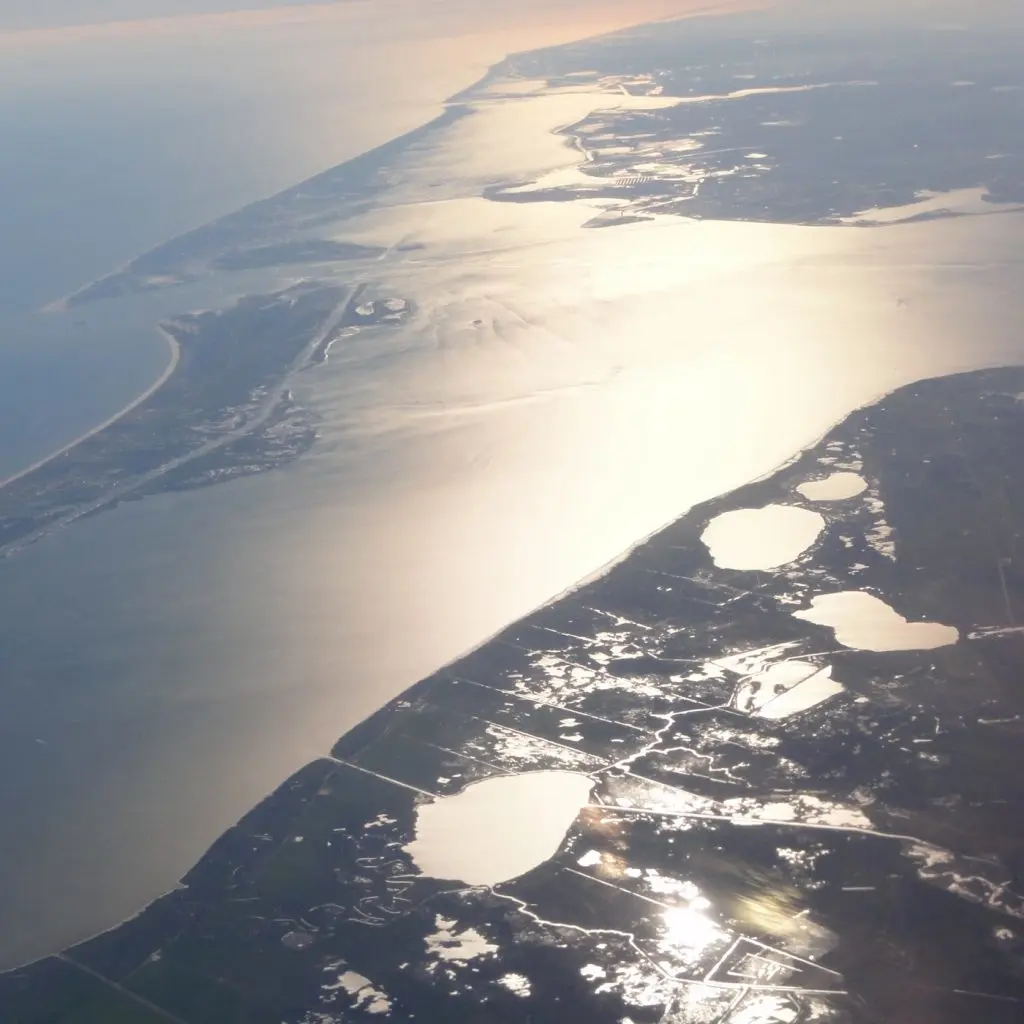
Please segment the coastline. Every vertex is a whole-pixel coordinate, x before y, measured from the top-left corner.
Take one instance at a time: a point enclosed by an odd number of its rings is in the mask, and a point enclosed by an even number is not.
[[[236,821],[231,822],[195,863],[182,876],[182,880],[199,869],[216,846],[240,829],[246,820],[287,790],[288,786],[319,763],[336,762],[338,749],[359,746],[368,742],[395,713],[395,708],[430,681],[495,644],[518,623],[532,620],[551,607],[567,602],[578,592],[596,584],[679,524],[693,517],[698,509],[727,503],[735,496],[771,483],[824,447],[828,439],[850,422],[871,412],[895,394],[906,392],[919,385],[989,372],[1007,372],[1019,369],[1021,364],[1006,364],[970,371],[955,371],[898,385],[880,392],[843,414],[812,439],[772,467],[712,497],[679,509],[672,516],[627,545],[620,553],[577,580],[539,601],[511,622],[507,622],[455,653],[431,675],[411,682],[341,734],[329,750],[321,751],[266,793]],[[180,879],[175,886],[159,894],[115,923],[80,938],[67,946],[0,968],[0,979],[109,935],[134,922],[188,885]],[[317,347],[314,340],[296,362],[293,372],[300,372]],[[348,305],[359,292],[354,288],[342,305]],[[280,384],[283,390],[287,384],[287,379]],[[161,329],[170,342],[174,340]]]
[[[588,10],[579,26],[580,11],[572,4],[546,11],[540,25],[526,21],[501,27],[469,25],[455,41],[472,43],[482,49],[482,57],[465,59],[467,79],[434,103],[429,97],[419,113],[422,119],[413,127],[294,183],[179,233],[138,254],[109,271],[40,307],[40,314],[63,312],[76,305],[75,298],[129,272],[137,262],[190,236],[197,235],[242,213],[343,168],[350,170],[362,164],[374,165],[391,150],[405,145],[446,118],[458,115],[459,101],[486,83],[501,66],[518,55],[569,44],[581,44],[613,33],[649,24],[694,18],[726,16],[756,7],[748,0],[650,0],[639,6],[610,3]],[[153,383],[125,406],[71,440],[0,481],[0,489],[42,467],[131,412],[164,384],[177,365],[175,356]],[[114,33],[118,35],[148,31],[149,21],[89,25],[70,33],[80,44]],[[7,35],[46,47],[61,39],[60,30],[37,30]],[[186,18],[157,20],[165,30],[180,29]],[[324,5],[323,14],[332,19],[339,11],[332,5]],[[197,15],[199,20],[231,19],[228,15]],[[500,40],[509,40],[507,50]],[[581,27],[584,35],[575,34]]]
[[[251,903],[267,907],[279,916],[256,932],[241,935],[221,927],[214,935],[213,954],[239,947],[278,950],[284,944],[288,957],[304,954],[306,946],[289,945],[285,937],[298,931],[274,901],[277,890],[260,888],[269,857],[307,857],[307,851],[327,847],[342,857],[351,849],[365,859],[357,879],[351,873],[329,874],[332,907],[367,906],[372,913],[378,906],[409,929],[430,923],[434,903],[446,897],[427,871],[417,875],[409,885],[417,887],[417,906],[391,905],[371,887],[380,874],[373,853],[375,840],[355,828],[349,836],[337,823],[350,824],[354,814],[377,814],[375,828],[386,829],[399,858],[411,827],[418,797],[423,793],[437,801],[466,787],[506,773],[521,775],[556,770],[562,763],[551,758],[575,757],[571,769],[594,779],[598,798],[589,804],[602,812],[665,814],[664,795],[678,783],[650,775],[651,767],[618,778],[607,769],[616,765],[624,752],[634,760],[649,752],[653,742],[644,734],[660,716],[658,700],[670,699],[669,668],[646,672],[647,690],[630,697],[634,717],[624,724],[614,698],[593,684],[594,672],[578,683],[571,707],[564,706],[546,688],[554,681],[530,673],[538,667],[526,664],[542,651],[562,651],[571,662],[582,644],[606,647],[618,633],[596,635],[552,632],[563,637],[539,648],[517,647],[517,686],[509,687],[503,659],[489,662],[482,647],[514,647],[486,642],[478,648],[484,658],[462,656],[403,691],[341,737],[330,754],[311,759],[229,828],[185,876],[183,882],[112,927],[80,941],[56,957],[106,984],[123,985],[128,998],[151,991],[138,981],[137,973],[159,974],[165,957],[174,962],[177,941],[187,950],[204,907]],[[535,612],[504,628],[510,640],[522,631],[547,630],[587,611],[613,618],[627,610],[614,627],[658,653],[653,658],[672,662],[680,652],[660,619],[664,606],[656,594],[661,588],[647,578],[646,586],[635,590],[653,563],[668,557],[680,560],[678,577],[711,589],[699,592],[710,600],[676,607],[672,625],[694,625],[704,632],[686,640],[700,651],[717,652],[721,637],[703,624],[707,616],[723,630],[731,643],[746,640],[751,617],[773,624],[771,638],[790,646],[801,644],[815,661],[835,654],[821,649],[814,631],[795,638],[787,633],[791,617],[788,599],[766,610],[760,598],[744,592],[738,599],[734,584],[738,581],[728,573],[707,579],[701,573],[715,573],[696,537],[709,518],[723,510],[760,504],[790,496],[797,482],[831,468],[840,451],[843,458],[867,459],[864,468],[878,494],[896,497],[903,467],[914,462],[921,453],[911,444],[899,452],[902,461],[891,466],[886,460],[888,439],[899,431],[901,416],[923,409],[941,410],[952,395],[969,408],[1003,386],[1018,387],[1020,367],[948,375],[898,389],[899,395],[889,409],[866,408],[850,414],[812,446],[755,484],[749,484],[688,510],[671,527],[650,538],[631,564],[597,585],[588,585],[575,600],[552,601],[543,605],[556,619]],[[759,769],[746,764],[733,766],[751,772],[748,790],[737,789],[738,779],[723,780],[695,774],[687,805],[672,810],[690,828],[745,835],[751,825],[787,838],[810,834],[840,852],[851,834],[881,850],[887,843],[899,844],[902,884],[919,899],[936,889],[962,896],[953,887],[959,881],[952,867],[948,879],[915,866],[915,852],[945,843],[944,825],[922,814],[903,827],[898,796],[880,803],[869,815],[844,804],[846,781],[842,779],[830,781],[823,800],[817,788],[805,804],[793,797],[794,814],[781,813],[774,775],[759,789]],[[932,582],[913,582],[920,574],[912,558],[903,569],[870,545],[870,526],[878,514],[871,495],[829,515],[833,545],[817,544],[793,569],[761,578],[762,589],[779,598],[816,590],[822,581],[815,576],[822,568],[838,581],[851,573],[868,575],[858,582],[878,587],[883,593],[899,593],[914,608],[926,601],[933,583],[951,582],[950,593],[959,593],[943,562],[929,567]],[[919,723],[909,696],[899,738],[874,733],[870,700],[877,692],[892,697],[872,675],[873,655],[851,655],[862,660],[844,662],[846,687],[824,699],[819,709],[786,727],[801,738],[820,725],[827,737],[829,724],[863,724],[863,741],[887,758],[879,771],[892,763],[913,781],[919,774],[903,765],[898,752],[900,742],[939,743],[931,733],[931,721]],[[691,676],[693,693],[688,698],[708,715],[696,728],[700,755],[708,759],[725,738],[729,745],[748,744],[751,757],[764,750],[758,736],[771,738],[779,726],[776,722],[731,706],[730,727],[742,713],[746,731],[737,740],[736,728],[723,735],[713,713],[723,706],[723,676]],[[366,933],[351,927],[352,918],[302,920],[313,952],[306,954],[314,964],[322,952],[314,943],[341,942],[351,964],[379,984],[394,981],[396,969],[388,958],[391,948],[373,949],[373,943],[362,943]],[[458,763],[471,774],[455,782],[447,776],[446,761],[401,765],[394,755],[414,748],[416,739],[405,727],[419,714],[447,716],[452,735],[441,750],[461,758],[467,749],[474,752]],[[468,744],[457,723],[465,721],[467,693],[493,691],[532,710],[512,720],[534,744],[526,753],[502,747],[490,730],[508,726],[508,710],[498,713],[485,696],[472,740],[486,750]],[[537,900],[551,899],[550,874],[570,867],[573,882],[580,875],[577,857],[585,842],[594,847],[596,835],[585,815],[570,825],[568,847],[552,858],[551,871],[531,877],[544,883],[538,891],[529,890]],[[543,710],[586,717],[587,723],[574,722],[580,732],[572,749],[554,742],[546,725]],[[973,625],[999,605],[999,593],[982,613],[971,601],[943,606],[944,617]],[[481,927],[486,936],[494,922],[481,905],[470,900],[458,908],[462,925]],[[27,962],[0,974],[0,982],[18,971],[26,985],[39,987],[39,966],[50,956]],[[628,863],[642,863],[653,848],[644,836],[629,834]],[[321,864],[311,853],[309,863],[301,859],[292,865],[322,884]],[[863,424],[877,420],[887,427],[883,438],[864,438]],[[951,430],[941,415],[932,421],[936,436],[944,440]],[[851,528],[857,549],[838,545],[838,532]],[[969,898],[957,905],[964,914],[987,914]],[[955,856],[974,861],[974,845],[954,846]],[[109,966],[131,965],[132,984]],[[394,776],[378,774],[381,757],[394,766]],[[731,593],[710,611],[714,589]],[[824,874],[820,885],[850,880]],[[336,812],[305,815],[307,805]],[[606,916],[616,911],[594,897]],[[315,829],[328,828],[329,843]],[[840,974],[833,963],[826,961],[833,977]],[[290,840],[304,845],[293,855]],[[952,652],[946,668],[957,671]],[[636,602],[635,612],[617,602]],[[353,779],[365,784],[368,792],[351,784]],[[609,734],[608,728],[618,725],[625,731]],[[517,759],[525,756],[529,762],[525,770]],[[693,706],[676,713],[692,716]],[[828,815],[855,815],[850,821]],[[911,596],[901,586],[909,580]],[[544,920],[556,928],[560,919]],[[838,989],[832,994],[841,999],[846,994]],[[652,698],[651,689],[666,688]],[[501,885],[516,886],[525,883],[513,881]],[[816,957],[831,950],[815,950]]]
[[[606,563],[595,573],[584,577],[579,581],[570,585],[563,593],[571,593],[591,579],[603,576],[608,570],[621,562],[638,547],[643,544],[643,540],[632,542],[618,557]],[[878,396],[882,397],[892,393],[893,388],[887,388],[878,392]],[[487,643],[486,639],[473,645],[469,650],[476,650]],[[685,512],[675,512],[668,521],[673,522]],[[791,456],[787,459],[784,459],[779,465],[783,466],[799,456]],[[535,607],[545,607],[552,599],[548,599],[540,603]],[[661,528],[659,527],[646,536],[650,537],[658,533]],[[866,402],[865,405],[869,405],[880,399],[876,397]],[[765,472],[770,476],[773,471],[769,470]],[[841,423],[841,418],[835,421]],[[801,447],[800,451],[807,450]],[[761,479],[760,476],[754,479]]]
[[[81,434],[65,445],[21,470],[0,481],[0,489],[24,477],[48,464],[91,437],[106,429],[131,412],[154,394],[169,379],[176,369],[180,360],[180,344],[159,325],[155,328],[167,343],[170,350],[170,358],[162,373],[147,389],[125,406],[102,422]]]
[[[285,193],[299,191],[307,182],[339,170],[363,164],[373,166],[390,152],[403,147],[411,140],[434,129],[438,124],[459,116],[461,99],[487,81],[499,67],[519,53],[529,53],[533,50],[515,50],[507,53],[466,86],[446,99],[434,115],[412,129],[362,153],[263,199],[256,200],[210,223],[226,219]],[[156,329],[168,344],[170,357],[163,371],[147,388],[124,407],[54,451],[21,470],[0,481],[0,489],[49,464],[128,415],[150,398],[172,377],[181,360],[181,346],[170,333],[158,325]],[[656,20],[676,20],[720,14],[725,17],[742,5],[725,2],[720,5],[700,5],[690,13],[673,14]],[[117,269],[49,304],[42,312],[66,311],[73,296],[131,266],[136,257]],[[120,925],[135,919],[163,897],[157,896],[117,923],[97,930],[94,935],[105,935],[117,929]],[[627,21],[624,25],[607,27],[597,34],[580,37],[570,41],[582,43],[628,27],[638,27],[649,22]],[[45,958],[45,954],[2,968],[0,977]],[[174,243],[187,235],[203,231],[211,225],[206,224],[169,239],[154,249]],[[624,559],[651,534],[646,534],[621,553],[610,565],[616,564]],[[492,636],[485,634],[467,650],[472,651],[488,643]],[[565,45],[566,39],[543,43],[539,48]],[[554,593],[537,607],[542,607],[560,596]],[[585,579],[567,587],[566,594],[584,583]],[[602,575],[611,565],[597,569],[596,575]],[[225,826],[228,830],[238,823],[229,823]],[[61,946],[50,955],[58,955]],[[287,379],[280,386],[286,387]]]

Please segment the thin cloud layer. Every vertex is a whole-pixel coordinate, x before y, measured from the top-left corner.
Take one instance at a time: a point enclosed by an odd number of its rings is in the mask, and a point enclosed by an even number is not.
[[[29,0],[0,0],[0,31],[49,29],[117,21],[186,16],[216,12],[248,10],[301,5],[322,2],[322,0],[49,0],[44,4],[34,3]]]
[[[744,0],[514,0],[372,0],[336,0],[332,3],[306,3],[296,0],[194,0],[183,11],[180,1],[171,15],[166,0],[153,0],[141,7],[133,2],[129,11],[121,0],[91,4],[88,21],[74,20],[78,5],[64,3],[69,21],[62,24],[51,10],[44,25],[12,9],[23,5],[23,0],[0,0],[0,47],[22,49],[96,41],[134,40],[142,36],[205,33],[220,30],[255,30],[299,24],[321,24],[326,28],[341,27],[367,35],[367,41],[501,33],[520,47],[552,45],[655,20],[755,6]],[[227,4],[236,9],[217,10]]]

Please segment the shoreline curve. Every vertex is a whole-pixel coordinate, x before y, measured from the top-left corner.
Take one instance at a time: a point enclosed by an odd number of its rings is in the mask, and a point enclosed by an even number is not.
[[[99,433],[127,415],[153,395],[169,379],[176,369],[180,361],[181,352],[179,343],[166,331],[158,325],[157,330],[167,343],[171,353],[169,361],[160,375],[149,387],[121,409],[103,421],[73,439],[61,447],[26,467],[0,481],[0,489],[32,473],[58,458],[89,438]]]

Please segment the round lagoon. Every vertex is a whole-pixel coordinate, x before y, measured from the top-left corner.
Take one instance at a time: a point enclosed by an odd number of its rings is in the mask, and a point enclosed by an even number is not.
[[[847,472],[837,472],[824,478],[805,482],[796,488],[797,492],[803,497],[809,500],[823,502],[845,500],[855,497],[863,493],[867,488],[867,481],[857,473]]]
[[[488,886],[516,878],[551,858],[557,851],[582,807],[588,803],[593,781],[585,775],[563,771],[544,771],[500,776],[471,785],[458,794],[418,805],[414,839],[405,848],[423,875]]]
[[[759,509],[741,509],[723,513],[711,520],[701,537],[717,567],[737,570],[770,570],[792,562],[813,545],[824,529],[825,520],[819,513],[790,505],[769,505]]]
[[[877,652],[933,649],[954,644],[959,640],[959,630],[954,627],[932,622],[910,622],[879,598],[864,591],[848,591],[813,597],[810,608],[793,613],[796,618],[832,628],[839,643],[850,648]]]

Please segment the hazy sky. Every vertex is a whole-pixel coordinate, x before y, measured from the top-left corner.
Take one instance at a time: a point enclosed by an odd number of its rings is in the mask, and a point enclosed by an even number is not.
[[[39,28],[127,19],[141,19],[246,9],[259,9],[306,4],[317,0],[42,0],[0,0],[0,28],[7,29]],[[372,0],[351,0],[351,2],[372,2]]]
[[[155,18],[186,18],[190,15],[308,6],[344,6],[358,8],[393,5],[393,0],[0,0],[0,31],[53,28],[128,20],[138,21]],[[863,17],[878,14],[902,13],[930,20],[960,11],[985,16],[1009,15],[1018,19],[1024,6],[1020,0],[747,0],[746,6],[777,6],[803,3],[817,17],[846,16]],[[635,17],[622,19],[643,21],[647,0],[494,0],[419,0],[420,11],[431,16],[438,10],[444,16],[457,9],[471,17],[489,16],[492,24],[507,18],[515,22],[526,13],[560,12],[576,9],[584,16],[587,8],[621,7],[624,16],[631,6],[635,8]],[[684,9],[698,6],[709,8],[729,6],[736,0],[712,0],[696,5],[690,0],[680,0],[678,7]]]

